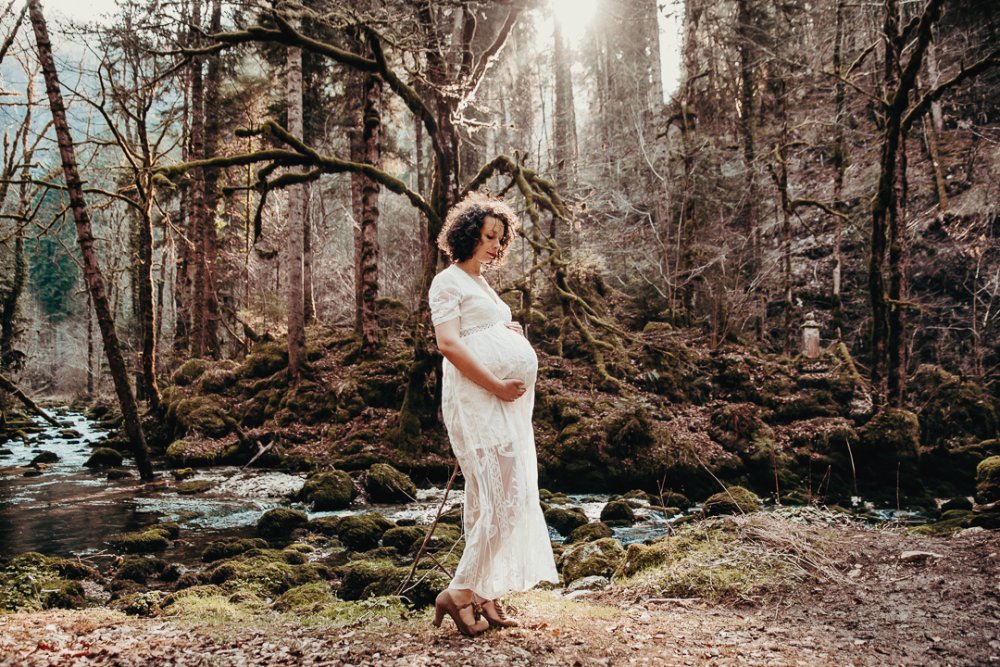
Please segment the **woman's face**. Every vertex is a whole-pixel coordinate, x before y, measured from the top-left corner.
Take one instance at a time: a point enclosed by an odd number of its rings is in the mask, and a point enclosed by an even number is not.
[[[486,216],[483,220],[480,232],[480,238],[478,243],[473,252],[473,259],[483,263],[489,263],[495,260],[501,248],[501,243],[504,233],[504,226],[502,221],[492,216]]]

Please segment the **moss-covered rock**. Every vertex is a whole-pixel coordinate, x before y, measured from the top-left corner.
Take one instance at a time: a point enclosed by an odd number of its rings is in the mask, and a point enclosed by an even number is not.
[[[382,535],[382,544],[394,548],[401,554],[410,554],[422,542],[427,532],[425,528],[418,526],[399,526],[389,529]]]
[[[983,504],[995,502],[1000,499],[1000,456],[992,456],[981,461],[976,468],[976,501]]]
[[[106,478],[110,481],[129,479],[134,477],[133,473],[127,469],[121,468],[110,468],[106,470]]]
[[[189,467],[172,470],[172,475],[176,481],[182,481],[196,475],[196,471],[190,467]]]
[[[256,531],[259,536],[270,542],[288,541],[296,530],[305,527],[308,523],[308,516],[302,511],[285,508],[277,508],[265,512],[258,521],[256,525]]]
[[[152,527],[143,530],[125,533],[113,536],[108,541],[116,549],[133,554],[163,552],[170,546],[170,535],[168,531],[160,527]]]
[[[61,459],[56,453],[46,450],[38,453],[31,461],[31,465],[48,464],[57,462]]]
[[[636,519],[634,511],[627,500],[621,499],[612,500],[605,504],[601,511],[600,520],[606,523],[610,526],[623,525],[631,525],[635,523]]]
[[[206,492],[216,485],[216,481],[201,479],[203,480],[188,480],[177,484],[176,488],[177,494],[188,495],[192,495]]]
[[[610,538],[603,538],[594,541],[573,545],[564,552],[559,563],[564,583],[568,584],[578,579],[589,576],[603,576],[610,577],[616,570],[625,554],[625,550],[618,541]]]
[[[959,377],[935,365],[921,364],[907,382],[907,392],[919,418],[921,442],[931,446],[946,442],[952,445],[967,444],[996,437],[1000,424],[995,403],[987,390],[982,386],[973,382],[964,381]]]
[[[197,381],[196,388],[197,392],[202,394],[209,393],[219,394],[223,392],[234,384],[238,380],[237,370],[240,366],[236,362],[229,360],[223,360],[215,363],[201,374]]]
[[[210,583],[221,585],[230,590],[248,589],[262,595],[272,596],[280,594],[296,586],[324,580],[322,569],[317,566],[301,563],[304,559],[301,554],[271,550],[252,550],[233,558],[221,561],[209,571],[208,576]],[[288,563],[292,554],[298,562]]]
[[[296,495],[296,499],[301,502],[313,504],[314,510],[319,511],[339,510],[348,507],[357,494],[353,481],[348,473],[341,471],[334,471],[315,473],[309,476],[302,488]]]
[[[365,488],[372,502],[381,503],[406,503],[416,498],[416,487],[409,476],[399,471],[391,465],[378,463],[371,466],[365,478]]]
[[[731,514],[751,513],[760,510],[760,501],[754,493],[741,486],[731,486],[725,491],[713,495],[704,502],[702,511],[705,516],[711,516]]]
[[[134,556],[126,556],[119,565],[115,575],[115,579],[133,581],[138,583],[145,584],[149,579],[157,576],[167,568],[167,562],[159,558],[150,558]]]
[[[199,395],[179,401],[174,410],[175,419],[187,433],[198,433],[215,438],[223,436],[232,431],[233,420],[218,401],[208,396]]]
[[[257,344],[238,371],[239,376],[250,379],[268,377],[287,367],[288,360],[287,353],[287,346],[278,342],[266,342]]]
[[[870,493],[880,490],[884,491],[896,488],[897,476],[900,488],[910,493],[922,490],[918,469],[920,441],[920,427],[917,415],[910,411],[892,408],[886,408],[876,413],[859,431],[860,440],[854,454],[860,484],[869,489]]]
[[[211,362],[205,359],[195,358],[187,361],[177,368],[171,376],[172,383],[179,386],[186,386],[191,384],[196,380],[211,366]]]
[[[345,546],[353,551],[365,551],[377,547],[385,532],[395,525],[376,512],[369,512],[364,514],[343,517],[337,527],[337,536]]]
[[[400,587],[409,574],[409,568],[399,567],[387,560],[366,561],[352,561],[338,568],[337,572],[341,580],[341,586],[338,592],[339,596],[346,600],[357,600],[375,596],[396,595]],[[450,582],[447,576],[435,570],[417,570],[411,583],[412,587],[402,594],[418,608],[432,604],[438,592],[447,587]]]
[[[83,569],[68,567],[68,561],[32,552],[13,556],[0,570],[0,612],[33,611],[54,608],[81,608],[87,603],[83,586],[74,578],[82,578],[95,573],[92,568]]]
[[[292,588],[283,593],[272,605],[275,610],[283,612],[294,612],[298,614],[315,614],[323,609],[336,603],[337,599],[331,590],[329,584],[324,581],[317,581]]]
[[[206,466],[213,466],[235,461],[239,458],[239,445],[235,438],[229,439],[212,439],[191,436],[173,441],[166,451],[166,455],[171,465]]]
[[[266,549],[268,545],[266,541],[260,538],[230,538],[210,542],[202,552],[202,560],[206,562],[212,562],[233,557],[251,550],[252,549]]]
[[[587,524],[589,520],[584,512],[578,508],[567,509],[557,508],[550,508],[544,512],[544,516],[546,523],[562,535],[567,536],[571,534],[573,530],[583,525]]]
[[[594,541],[599,539],[612,537],[613,531],[609,525],[601,521],[598,521],[579,526],[572,531],[565,541],[565,544],[571,544]]]
[[[338,516],[326,516],[324,517],[318,517],[310,521],[308,525],[308,529],[313,532],[329,536],[336,535],[339,524],[342,518]]]

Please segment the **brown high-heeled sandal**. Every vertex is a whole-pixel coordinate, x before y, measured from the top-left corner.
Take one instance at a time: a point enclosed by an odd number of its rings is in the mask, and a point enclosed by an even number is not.
[[[490,627],[499,627],[506,628],[519,626],[519,623],[515,620],[507,617],[498,599],[483,601],[480,606],[484,617],[485,617]]]
[[[448,588],[437,595],[435,602],[435,617],[433,623],[434,627],[440,627],[445,613],[451,617],[460,633],[469,637],[475,637],[487,628],[476,629],[482,614],[480,606],[474,599],[463,605],[457,605]],[[474,622],[472,626],[468,625],[460,615],[461,610],[471,606],[473,610]]]

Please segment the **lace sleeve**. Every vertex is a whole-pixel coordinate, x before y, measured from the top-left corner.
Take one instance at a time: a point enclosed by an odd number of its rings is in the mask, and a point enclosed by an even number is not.
[[[433,326],[455,319],[460,316],[461,295],[456,285],[451,281],[439,275],[433,281],[429,291],[429,304]]]

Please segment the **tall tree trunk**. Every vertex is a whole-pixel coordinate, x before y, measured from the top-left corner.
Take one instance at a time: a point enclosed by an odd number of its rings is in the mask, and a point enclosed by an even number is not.
[[[377,312],[378,284],[378,233],[380,184],[372,179],[364,177],[362,181],[362,210],[360,230],[360,258],[359,275],[361,283],[360,306],[360,333],[362,354],[369,355],[375,354],[379,346]],[[376,167],[380,166],[381,148],[381,109],[382,79],[376,75],[370,75],[365,78],[362,141],[364,149],[364,161]]]
[[[138,306],[141,348],[141,376],[147,402],[151,409],[157,409],[161,401],[156,380],[156,317],[153,293],[152,262],[153,258],[152,217],[153,195],[151,178],[145,178],[143,210],[137,221],[139,226],[138,233],[138,253],[136,271]]]
[[[753,292],[760,292],[756,284],[761,265],[761,242],[757,206],[758,197],[755,161],[755,140],[753,126],[753,109],[755,80],[751,31],[752,19],[749,4],[752,0],[737,0],[737,25],[740,78],[740,112],[739,123],[743,149],[745,186],[739,218],[743,232],[750,244],[749,260],[746,264],[747,289]],[[758,340],[763,338],[765,313],[760,295],[752,295],[750,301],[753,305],[755,327]]]
[[[205,171],[196,168],[191,174],[189,194],[190,211],[188,236],[192,244],[193,284],[191,305],[191,351],[194,356],[204,357],[206,353],[208,308],[205,298],[207,291],[207,267],[206,236],[207,216]],[[205,118],[203,60],[199,55],[191,59],[190,138],[190,159],[196,160],[205,159]],[[190,26],[201,27],[201,0],[192,0]],[[196,36],[192,40],[192,46],[198,47],[200,40]]]
[[[202,174],[203,192],[203,208],[200,218],[200,243],[202,247],[202,260],[199,265],[200,287],[201,328],[198,346],[198,356],[217,358],[219,354],[218,325],[219,309],[215,276],[218,251],[218,237],[215,220],[220,194],[218,185],[219,171],[211,168]],[[204,88],[203,103],[200,107],[203,120],[203,157],[209,157],[217,155],[220,130],[220,80],[221,58],[217,53],[208,57]],[[210,33],[219,32],[221,27],[221,0],[212,0],[210,23]]]
[[[843,79],[843,49],[846,0],[837,0],[833,60],[833,70],[838,76],[835,85],[835,145],[833,159],[835,169],[834,192],[834,205],[838,211],[844,212],[843,191],[847,160],[847,145],[845,133],[846,113],[846,85]],[[842,248],[843,222],[841,216],[834,216],[834,235],[832,289],[833,311],[832,326],[838,340],[842,338],[843,316],[842,287]]]
[[[312,212],[311,194],[312,190],[309,184],[304,184],[304,198],[303,245],[303,295],[304,321],[308,325],[316,320],[316,311],[313,279],[312,224],[313,217]]]
[[[55,129],[72,212],[77,230],[77,236],[84,266],[84,276],[95,307],[108,361],[122,413],[125,427],[142,479],[147,480],[154,478],[149,452],[140,423],[138,408],[128,378],[128,372],[115,329],[113,317],[96,255],[88,210],[83,195],[82,182],[78,172],[74,150],[53,57],[51,44],[39,0],[29,0],[28,4]]]
[[[303,258],[304,186],[300,184],[288,187],[288,204],[289,212],[287,234],[287,316],[288,370],[290,382],[297,384],[301,378],[305,357],[305,341],[303,283]],[[303,130],[302,56],[300,48],[290,47],[287,51],[287,102],[288,130],[292,136],[301,139]]]

